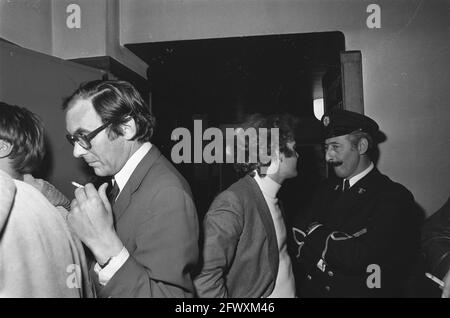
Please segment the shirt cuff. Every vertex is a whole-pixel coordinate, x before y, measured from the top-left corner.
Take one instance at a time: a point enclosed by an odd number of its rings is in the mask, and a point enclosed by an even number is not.
[[[114,275],[122,266],[127,260],[130,256],[129,253],[125,247],[123,247],[120,253],[116,256],[112,257],[110,261],[107,266],[106,266],[102,269],[98,263],[95,264],[94,269],[98,276],[99,282],[102,286],[105,286],[111,279]]]

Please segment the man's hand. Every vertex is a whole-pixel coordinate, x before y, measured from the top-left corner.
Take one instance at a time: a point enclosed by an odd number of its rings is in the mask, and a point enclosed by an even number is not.
[[[444,286],[442,296],[442,298],[450,298],[450,268],[443,280],[444,282]]]
[[[68,223],[71,229],[90,249],[96,258],[98,263],[102,264],[106,263],[109,258],[118,255],[122,249],[123,245],[115,231],[113,223],[113,216],[111,206],[108,200],[105,192],[108,184],[104,183],[99,189],[98,192],[92,184],[88,184],[83,188],[79,188],[75,190],[75,199],[72,201],[71,210],[67,218]]]
[[[0,170],[0,232],[1,232],[11,210],[15,195],[16,189],[14,182],[10,176],[4,172]]]
[[[24,177],[24,182],[28,183],[40,191],[48,200],[54,207],[61,206],[70,211],[70,201],[57,189],[53,185],[46,181],[41,179],[35,179],[31,174],[25,174]]]

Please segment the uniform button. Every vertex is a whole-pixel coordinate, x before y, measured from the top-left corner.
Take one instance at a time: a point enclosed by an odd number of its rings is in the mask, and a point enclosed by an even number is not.
[[[333,277],[334,275],[335,274],[331,271],[328,271],[328,276]]]
[[[325,287],[326,291],[330,291],[331,288],[328,286]]]
[[[309,280],[313,279],[312,278],[311,275],[308,275],[307,278]]]

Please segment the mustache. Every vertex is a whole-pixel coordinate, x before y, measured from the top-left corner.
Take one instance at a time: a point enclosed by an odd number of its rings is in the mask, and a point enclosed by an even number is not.
[[[342,165],[344,163],[341,161],[328,161],[327,164],[332,167],[337,167]]]

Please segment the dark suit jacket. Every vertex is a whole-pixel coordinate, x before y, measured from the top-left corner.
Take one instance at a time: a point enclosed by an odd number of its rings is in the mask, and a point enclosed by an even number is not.
[[[297,227],[306,231],[307,225],[313,222],[323,224],[304,239],[297,258],[302,266],[304,277],[300,288],[300,295],[306,297],[402,297],[403,287],[410,273],[412,263],[418,255],[421,217],[416,207],[412,194],[403,186],[394,182],[374,168],[369,174],[355,184],[346,193],[341,190],[342,180],[329,180],[320,188],[310,210],[310,215]],[[369,288],[367,282],[376,283],[376,277],[370,275],[380,273],[381,288]],[[326,266],[319,268],[318,264],[321,259]],[[367,267],[372,264],[379,266],[379,271],[373,267]]]
[[[434,214],[428,219],[423,228],[422,233],[422,245],[428,267],[432,274],[433,274],[442,280],[450,269],[450,197],[445,204]]]
[[[106,286],[100,286],[98,282],[98,275],[94,274],[99,297],[193,297],[194,291],[191,274],[198,260],[198,221],[196,211],[189,186],[185,180],[153,144],[151,149],[135,169],[113,206],[115,228],[119,237],[131,255],[123,266],[118,270]]]
[[[215,199],[205,217],[204,224],[203,265],[200,273],[195,280],[195,284],[199,297],[205,297],[256,298],[269,296],[273,291],[278,271],[279,255],[275,229],[270,211],[259,187],[255,180],[249,176],[245,176],[223,192]]]

